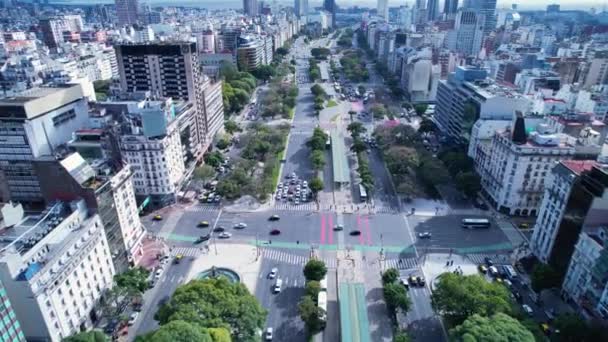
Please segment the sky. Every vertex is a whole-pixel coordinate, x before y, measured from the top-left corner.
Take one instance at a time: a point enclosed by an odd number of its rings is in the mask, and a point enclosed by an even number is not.
[[[517,3],[520,10],[537,10],[546,8],[546,4],[555,3],[560,4],[562,9],[571,10],[575,9],[588,10],[593,6],[600,12],[608,4],[608,0],[498,0],[497,8],[505,8],[510,7],[512,3]],[[147,0],[151,5],[160,4],[190,5],[200,7],[208,7],[214,9],[223,7],[236,8],[242,7],[242,0]],[[377,0],[335,0],[339,6],[348,7],[355,5],[361,6],[372,7],[376,6]],[[102,0],[98,1],[88,0],[51,0],[50,3],[69,3],[80,4],[103,3],[113,3],[113,0]],[[405,4],[406,2],[411,5],[416,2],[413,0],[389,0],[389,7],[397,7]],[[321,6],[322,0],[309,0],[309,6]],[[293,4],[294,0],[276,0],[279,4]],[[442,8],[443,0],[440,0],[440,9]],[[274,0],[266,0],[267,3],[272,3]]]

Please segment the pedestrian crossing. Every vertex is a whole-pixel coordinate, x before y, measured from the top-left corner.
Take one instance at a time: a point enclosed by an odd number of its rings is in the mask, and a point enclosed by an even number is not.
[[[193,206],[186,209],[186,211],[191,212],[208,212],[206,213],[214,212],[218,211],[220,208],[219,204],[198,204]]]
[[[304,211],[306,212],[317,211],[317,205],[314,201],[306,202],[298,204],[297,205],[292,202],[282,202],[276,201],[274,207],[276,210],[295,211]]]
[[[506,265],[511,264],[511,260],[509,255],[505,254],[478,253],[473,254],[467,254],[467,258],[471,260],[474,264],[485,264],[485,258],[491,259],[494,264],[499,264]]]
[[[413,269],[418,267],[418,262],[416,258],[412,257],[410,258],[388,259],[384,260],[384,264],[385,268],[407,269]]]
[[[380,205],[375,205],[374,211],[377,213],[395,214],[399,212],[399,211],[397,207]]]
[[[262,250],[262,256],[267,259],[280,262],[303,266],[310,260],[310,256],[298,255],[287,252],[277,249],[266,248]],[[325,263],[328,268],[337,268],[337,260],[334,258],[322,258],[321,260]]]
[[[179,255],[191,257],[196,257],[203,253],[203,251],[208,247],[204,246],[200,246],[202,247],[173,247],[169,254],[172,257],[176,257],[174,256]]]

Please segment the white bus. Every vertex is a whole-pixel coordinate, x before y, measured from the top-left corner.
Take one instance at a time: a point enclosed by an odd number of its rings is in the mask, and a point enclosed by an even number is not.
[[[331,144],[331,140],[330,131],[328,130],[326,131],[325,132],[325,133],[327,137],[326,144],[326,148],[330,148]]]
[[[490,226],[490,222],[488,219],[474,218],[466,218],[462,220],[462,227],[465,228],[469,228],[473,229],[478,228],[489,228]]]
[[[365,188],[362,184],[359,184],[359,190],[360,200],[363,202],[367,201],[368,196]]]
[[[326,322],[327,316],[327,292],[323,291],[320,291],[318,295],[318,299],[317,304],[318,302],[318,307],[322,309],[322,313],[320,313],[320,317],[321,321]]]

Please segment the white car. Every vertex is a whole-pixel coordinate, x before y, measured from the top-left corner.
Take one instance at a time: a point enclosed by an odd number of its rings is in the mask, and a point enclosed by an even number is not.
[[[139,313],[139,312],[136,311],[131,314],[128,321],[128,325],[131,326],[134,324],[138,317]]]
[[[271,279],[277,278],[276,277],[278,273],[278,268],[275,267],[274,269],[273,267],[268,275],[268,278]]]
[[[271,341],[273,338],[273,328],[269,327],[270,328],[267,328],[265,332],[264,337],[266,341]]]
[[[523,304],[522,307],[524,311],[528,316],[532,316],[533,315],[533,311],[531,307],[526,304]]]
[[[234,227],[236,229],[243,229],[247,227],[247,224],[242,222],[241,223],[237,223]]]
[[[155,274],[155,278],[160,278],[163,272],[163,270],[164,269],[160,268],[156,270]]]
[[[227,232],[223,232],[219,234],[218,237],[223,239],[227,239],[231,237],[232,235],[231,233]]]

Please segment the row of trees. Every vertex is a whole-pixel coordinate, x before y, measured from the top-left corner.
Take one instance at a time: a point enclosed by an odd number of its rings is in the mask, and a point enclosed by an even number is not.
[[[275,82],[270,85],[270,89],[265,92],[260,103],[261,106],[260,111],[261,116],[267,118],[274,118],[278,116],[287,119],[291,117],[296,104],[296,100],[298,93],[298,87],[291,83]]]
[[[251,125],[246,133],[242,135],[238,144],[242,147],[241,158],[236,161],[234,169],[224,178],[220,180],[217,186],[217,192],[221,195],[229,199],[234,199],[246,194],[253,196],[261,200],[265,200],[269,194],[274,190],[278,176],[278,172],[280,164],[280,156],[285,148],[286,140],[289,130],[289,125],[285,124],[273,127],[256,123]]]
[[[325,156],[325,150],[326,142],[328,138],[327,134],[321,129],[318,127],[314,129],[313,134],[311,138],[308,143],[311,149],[310,159],[312,164],[313,170],[318,171],[322,170],[326,163]]]
[[[318,116],[318,112],[324,108],[324,104],[326,99],[327,99],[327,94],[321,85],[315,83],[310,89],[314,97],[314,108]]]
[[[331,53],[331,51],[327,48],[320,47],[322,48],[312,48],[311,50],[311,54],[315,59],[320,60],[326,60]]]
[[[320,80],[320,70],[318,64],[318,63],[315,58],[310,58],[309,61],[309,76],[310,78],[313,82],[318,80],[319,78]]]
[[[398,326],[397,315],[399,311],[405,314],[408,312],[411,306],[411,301],[407,289],[403,285],[398,282],[399,278],[399,273],[397,269],[393,268],[389,268],[382,274],[383,294],[390,316],[394,329],[396,330]],[[401,332],[395,331],[395,337],[396,336],[405,334],[405,332]],[[407,335],[399,339],[406,339]]]
[[[344,48],[347,48],[352,46],[352,38],[354,34],[354,31],[350,28],[345,28],[347,29],[343,30],[341,35],[337,42],[337,45]]]
[[[361,59],[362,55],[360,50],[349,50],[344,52],[343,56],[340,60],[344,73],[347,78],[353,82],[360,82],[368,80],[369,76],[369,73],[364,62]]]
[[[327,275],[327,267],[323,261],[315,259],[311,259],[304,267],[303,271],[306,281],[305,290],[305,294],[298,304],[298,310],[301,318],[304,322],[308,331],[309,335],[313,335],[321,330],[324,323],[321,318],[324,314],[323,309],[318,307],[318,295],[321,290],[320,281]]]
[[[235,66],[229,62],[223,61],[220,66],[220,74],[224,81],[222,85],[223,89],[222,90],[224,106],[225,109],[228,114],[238,112],[248,104],[252,93],[256,87],[257,83],[256,78],[251,74],[247,72],[239,72]]]
[[[361,179],[361,183],[370,193],[374,186],[374,180],[369,165],[368,156],[366,152],[367,147],[365,143],[362,139],[362,135],[366,132],[366,128],[359,122],[352,122],[347,127],[347,129],[350,133],[353,140],[351,150],[357,154],[358,166],[357,171]]]

